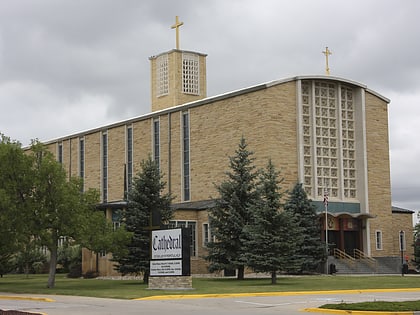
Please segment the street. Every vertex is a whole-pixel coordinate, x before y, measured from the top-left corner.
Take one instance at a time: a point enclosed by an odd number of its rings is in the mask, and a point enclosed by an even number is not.
[[[0,310],[15,310],[35,312],[51,315],[85,314],[89,315],[102,314],[100,315],[111,314],[129,315],[136,314],[167,314],[176,315],[193,314],[208,315],[212,314],[223,315],[250,315],[260,314],[264,315],[279,314],[305,314],[304,309],[317,307],[327,303],[374,301],[403,301],[420,299],[420,288],[409,291],[391,291],[377,290],[351,291],[327,292],[281,293],[264,296],[235,296],[219,298],[198,297],[194,298],[187,297],[170,299],[144,300],[124,300],[67,296],[32,296],[32,298],[47,298],[55,301],[49,302],[40,300],[22,299],[18,300],[17,297],[30,297],[26,295],[18,295],[0,294]]]

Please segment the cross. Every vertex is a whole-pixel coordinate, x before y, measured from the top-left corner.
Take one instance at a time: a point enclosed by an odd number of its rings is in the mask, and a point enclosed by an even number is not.
[[[322,53],[325,55],[326,59],[326,74],[329,75],[330,75],[330,71],[328,61],[328,56],[332,54],[332,53],[328,48],[327,46],[324,52],[323,50]]]
[[[171,28],[176,30],[176,49],[179,49],[179,27],[183,25],[184,24],[183,22],[179,22],[178,17],[179,16],[176,16],[176,20],[174,25],[171,26]]]

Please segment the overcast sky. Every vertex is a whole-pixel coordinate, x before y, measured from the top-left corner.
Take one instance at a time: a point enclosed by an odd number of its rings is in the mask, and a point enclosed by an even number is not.
[[[321,53],[327,45],[331,51],[330,62],[331,75],[342,77],[362,83],[391,100],[389,114],[392,192],[394,205],[413,210],[420,209],[420,109],[420,0],[301,0],[291,1],[269,0],[164,0],[0,0],[0,132],[27,145],[34,137],[44,141],[148,113],[150,109],[150,73],[149,57],[175,48],[175,31],[170,28],[177,14],[184,23],[180,31],[180,48],[207,53],[208,97],[261,83],[298,75],[325,74],[325,56]]]

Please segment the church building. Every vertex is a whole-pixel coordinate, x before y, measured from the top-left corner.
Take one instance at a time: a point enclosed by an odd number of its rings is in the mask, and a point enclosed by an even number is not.
[[[390,175],[388,120],[388,99],[359,82],[328,75],[303,75],[272,81],[210,97],[206,93],[206,54],[179,49],[177,42],[177,48],[151,57],[151,113],[45,142],[70,175],[83,178],[85,188],[95,188],[100,191],[101,207],[117,229],[120,223],[118,213],[126,207],[125,194],[133,178],[140,171],[140,162],[151,155],[158,163],[168,189],[175,198],[172,205],[176,211],[171,227],[192,227],[191,274],[208,274],[206,262],[203,258],[206,254],[206,244],[212,238],[207,209],[213,205],[212,199],[218,197],[214,184],[222,182],[229,167],[229,156],[233,156],[242,136],[246,139],[249,149],[254,152],[256,167],[265,167],[269,158],[284,178],[283,187],[291,190],[296,183],[301,183],[318,211],[323,230],[322,238],[327,237],[332,252],[345,253],[353,257],[366,257],[378,261],[399,260],[401,246],[410,253],[413,227],[411,212],[392,207]],[[116,275],[110,253],[96,254],[83,249],[83,273],[95,269],[98,262],[100,275]],[[181,24],[177,18],[176,32]],[[328,205],[323,201],[328,197]]]

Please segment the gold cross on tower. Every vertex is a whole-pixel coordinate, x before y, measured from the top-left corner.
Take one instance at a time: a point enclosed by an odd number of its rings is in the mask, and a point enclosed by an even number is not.
[[[183,25],[184,24],[183,22],[179,22],[178,17],[179,16],[176,16],[176,20],[174,25],[171,26],[171,28],[176,30],[176,49],[179,49],[179,27]]]
[[[325,55],[326,59],[326,74],[329,75],[330,75],[330,72],[328,60],[329,55],[333,54],[332,53],[328,48],[327,46],[324,52],[323,50],[322,53]]]

